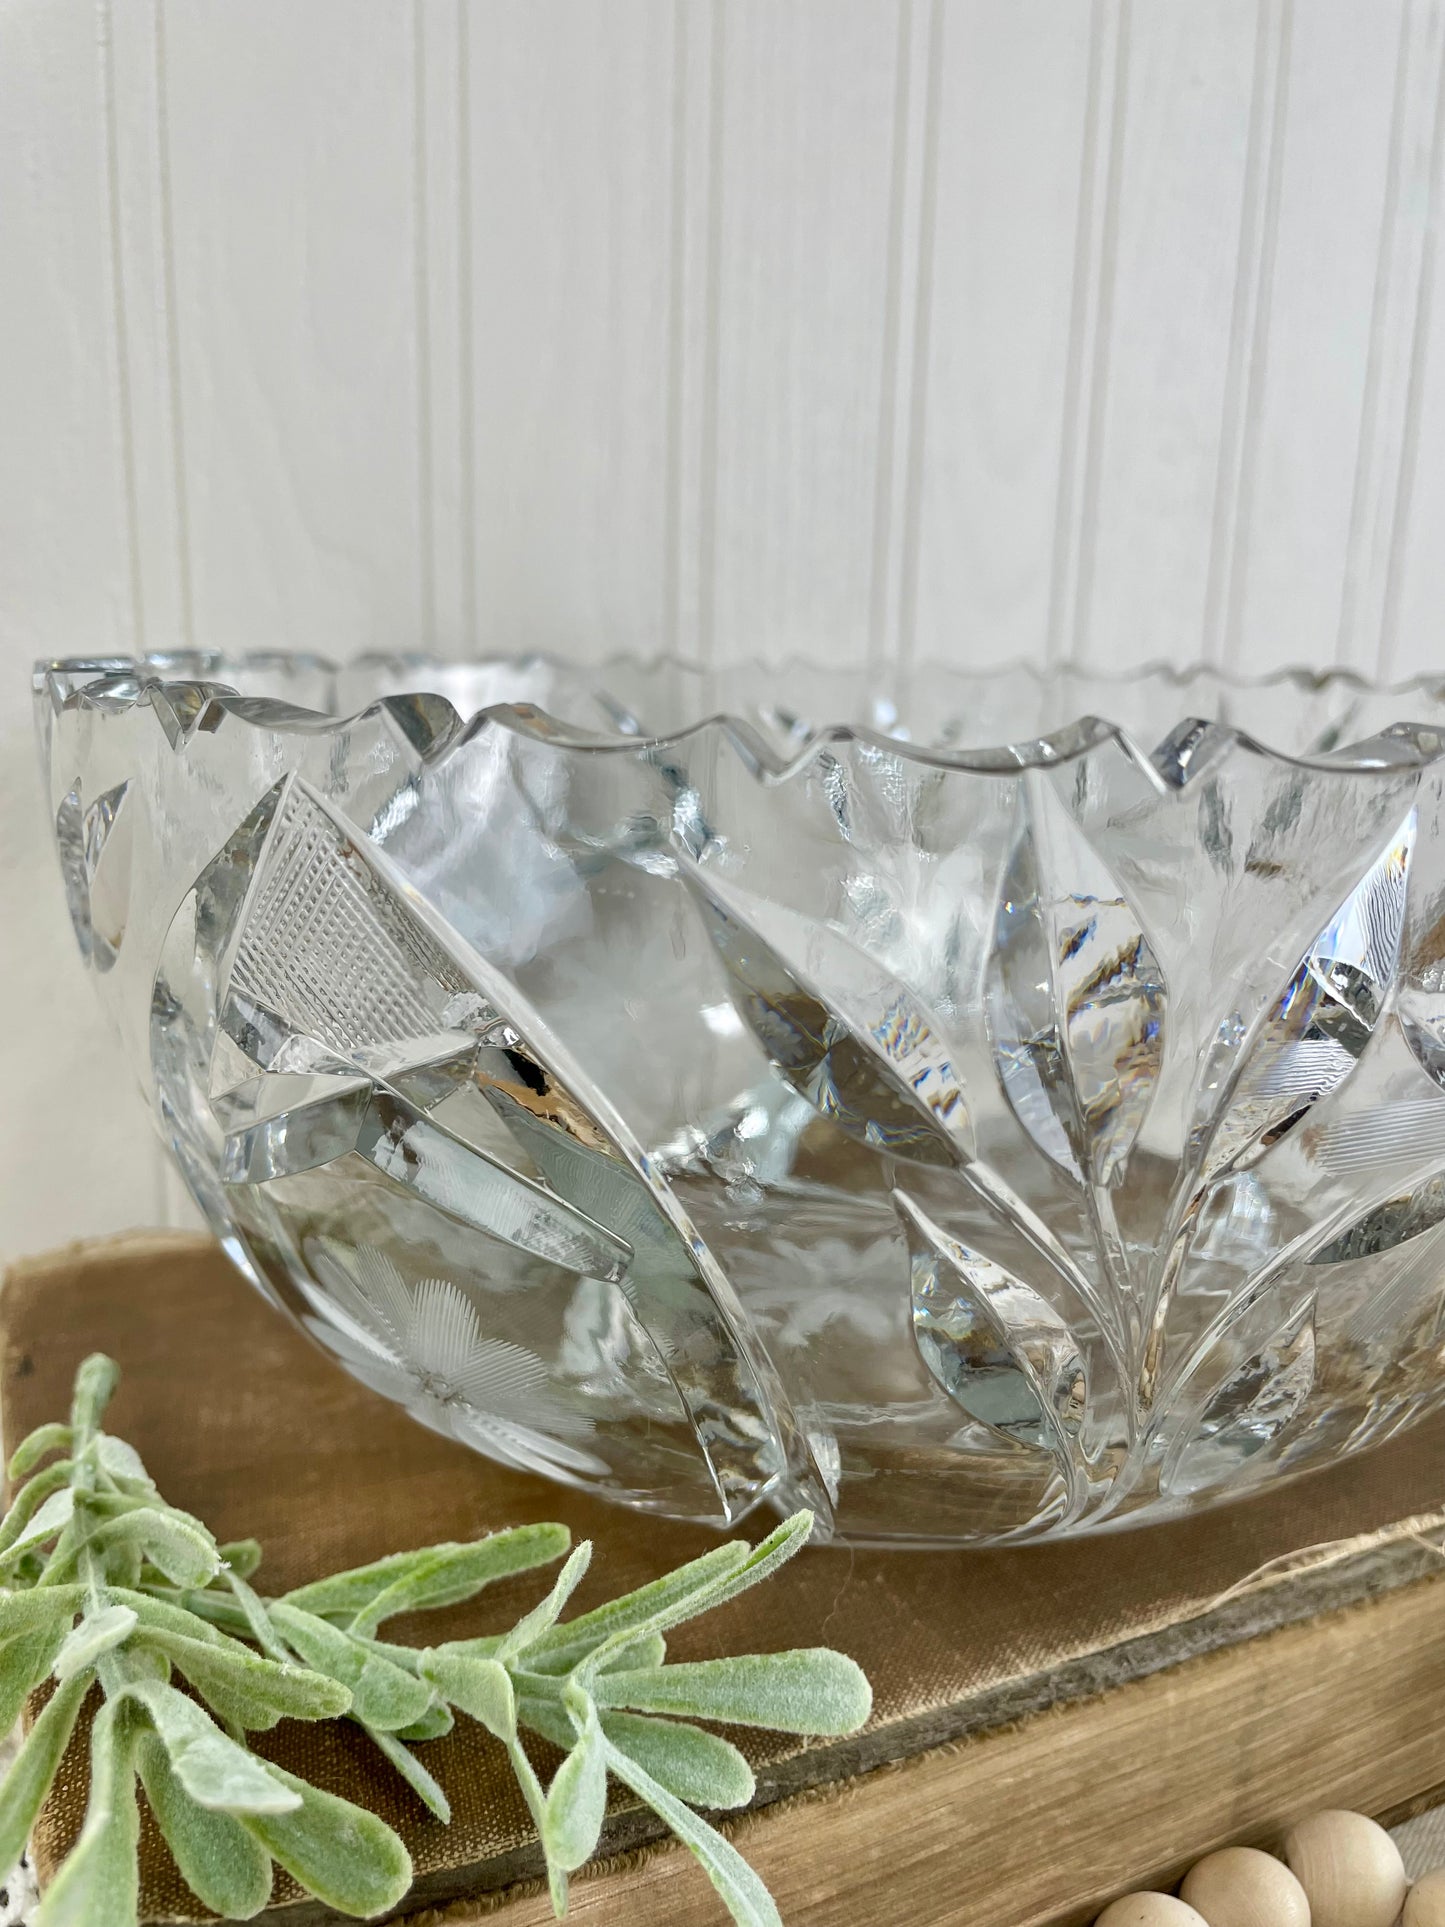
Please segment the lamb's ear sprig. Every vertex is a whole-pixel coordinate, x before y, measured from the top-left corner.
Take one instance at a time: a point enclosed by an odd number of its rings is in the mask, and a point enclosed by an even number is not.
[[[776,1927],[778,1913],[757,1875],[698,1811],[740,1807],[754,1796],[753,1774],[740,1750],[697,1719],[817,1736],[851,1733],[869,1716],[871,1689],[854,1662],[825,1648],[669,1664],[666,1633],[766,1578],[808,1541],[812,1515],[800,1511],[758,1544],[723,1543],[675,1572],[567,1622],[560,1617],[591,1562],[589,1542],[570,1551],[567,1528],[547,1523],[405,1552],[267,1599],[249,1584],[262,1556],[254,1540],[219,1546],[204,1524],[162,1499],[135,1451],[100,1428],[118,1370],[98,1354],[79,1367],[69,1422],[41,1426],[13,1454],[10,1478],[26,1480],[0,1524],[0,1730],[7,1730],[37,1687],[53,1686],[0,1789],[0,1867],[19,1858],[93,1687],[102,1695],[90,1733],[91,1793],[81,1834],[45,1893],[36,1927],[131,1927],[138,1907],[136,1778],[185,1880],[206,1906],[231,1919],[251,1919],[269,1900],[276,1865],[337,1911],[363,1917],[397,1904],[411,1882],[411,1861],[399,1837],[376,1816],[253,1755],[246,1737],[288,1718],[353,1720],[441,1823],[451,1818],[446,1793],[412,1748],[449,1731],[458,1712],[482,1724],[504,1748],[537,1828],[556,1914],[566,1913],[568,1877],[597,1851],[612,1778],[648,1805],[696,1856],[742,1927]],[[497,1582],[567,1556],[550,1591],[508,1631],[418,1648],[381,1639],[388,1619],[463,1603]],[[545,1787],[521,1736],[527,1730],[554,1744],[564,1757]]]

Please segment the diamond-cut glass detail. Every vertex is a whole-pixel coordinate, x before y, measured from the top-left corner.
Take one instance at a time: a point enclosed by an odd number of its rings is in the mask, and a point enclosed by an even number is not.
[[[1372,690],[1336,675],[1239,682],[1212,670],[1093,683],[1083,672],[913,670],[909,705],[845,669],[791,664],[776,675],[620,660],[595,681],[543,657],[463,663],[180,654],[41,666],[35,684],[58,853],[76,938],[189,1186],[237,1265],[350,1371],[453,1439],[650,1512],[730,1525],[757,1508],[815,1507],[821,1534],[926,1546],[1016,1540],[1180,1513],[1357,1449],[1445,1401],[1445,692]]]

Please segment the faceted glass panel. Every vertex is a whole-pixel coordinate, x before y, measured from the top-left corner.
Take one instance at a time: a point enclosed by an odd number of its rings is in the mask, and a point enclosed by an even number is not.
[[[912,671],[908,704],[838,669],[702,672],[678,662],[620,660],[591,680],[543,657],[463,663],[190,654],[40,665],[35,687],[58,856],[77,939],[191,1191],[245,1275],[354,1375],[473,1449],[650,1511],[730,1525],[758,1508],[814,1507],[822,1534],[913,1545],[1015,1540],[1179,1514],[1383,1439],[1445,1398],[1445,693],[1431,684],[1371,690],[1345,674],[1234,681],[1213,670],[1093,679],[1075,670]]]

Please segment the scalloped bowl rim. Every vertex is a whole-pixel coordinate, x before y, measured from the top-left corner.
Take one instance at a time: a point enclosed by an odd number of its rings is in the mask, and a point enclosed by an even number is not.
[[[430,674],[497,669],[550,669],[579,678],[600,697],[610,669],[710,677],[720,672],[676,653],[616,652],[597,662],[574,662],[548,651],[532,650],[450,657],[424,652],[365,652],[341,661],[313,651],[266,650],[241,652],[178,650],[131,656],[84,656],[36,660],[32,688],[56,712],[69,708],[115,711],[153,704],[153,695],[191,690],[204,699],[182,737],[188,742],[212,707],[260,731],[337,736],[366,720],[425,698],[442,718],[425,747],[403,730],[421,763],[433,765],[492,727],[580,753],[659,753],[721,731],[762,777],[784,782],[812,764],[831,745],[851,742],[925,768],[1004,776],[1068,763],[1111,738],[1160,788],[1175,788],[1194,771],[1170,780],[1128,729],[1092,712],[1027,740],[957,748],[928,744],[852,721],[807,726],[796,755],[782,756],[747,719],[728,710],[705,711],[680,728],[650,734],[637,730],[588,731],[530,703],[491,703],[465,715],[423,679]],[[1160,660],[1116,670],[1066,661],[1051,665],[1023,660],[985,665],[924,662],[898,673],[910,680],[933,673],[951,677],[962,687],[1026,675],[1041,687],[1071,678],[1107,689],[1152,683],[1184,690],[1206,680],[1240,694],[1278,688],[1314,695],[1336,686],[1383,698],[1420,696],[1445,705],[1445,676],[1423,672],[1395,682],[1373,679],[1350,667],[1287,665],[1254,676],[1202,660],[1179,665]],[[1379,735],[1317,755],[1289,753],[1232,724],[1206,723],[1218,742],[1288,768],[1340,773],[1397,775],[1403,767],[1424,768],[1445,756],[1445,723],[1414,725],[1402,716],[1386,756]],[[337,677],[373,672],[397,679],[416,676],[418,687],[376,697],[347,712],[310,709],[273,695],[250,695],[204,671],[245,676],[280,669]],[[756,661],[730,664],[721,672],[733,677],[755,674],[760,686],[791,673],[837,673],[832,667],[795,653],[768,665]]]

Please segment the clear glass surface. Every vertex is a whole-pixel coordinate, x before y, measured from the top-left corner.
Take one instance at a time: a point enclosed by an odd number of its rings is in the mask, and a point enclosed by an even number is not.
[[[188,1185],[238,1266],[356,1376],[478,1450],[650,1511],[731,1525],[756,1507],[814,1506],[822,1531],[861,1541],[958,1545],[1063,1534],[1180,1513],[1364,1448],[1437,1406],[1445,1387],[1445,690],[1293,673],[1253,685],[1204,670],[1130,676],[918,670],[904,692],[805,664],[708,676],[675,662],[620,661],[588,676],[539,658],[474,662],[187,656],[40,665],[36,701],[60,861],[77,938]]]

